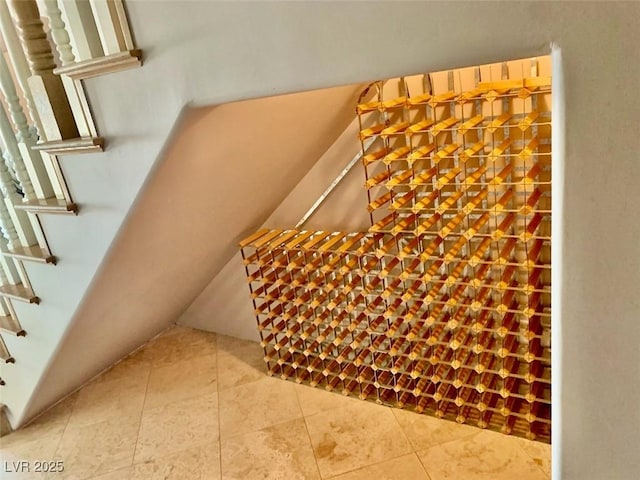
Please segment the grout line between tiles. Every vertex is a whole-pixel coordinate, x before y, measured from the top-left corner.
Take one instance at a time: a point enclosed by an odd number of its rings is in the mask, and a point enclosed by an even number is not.
[[[219,364],[219,360],[218,356],[219,352],[219,347],[218,336],[219,335],[215,334],[215,341],[216,347],[215,351],[216,365],[216,388],[217,410],[218,443],[218,459],[220,475],[220,479],[224,478],[223,477],[222,464],[222,441],[220,421],[220,385]]]
[[[484,431],[491,431],[487,430],[473,427],[472,431],[467,434],[458,438],[455,438],[443,441],[438,441],[428,446],[423,447],[419,448],[414,448],[415,452],[427,450],[435,447],[458,441],[465,440],[480,434]],[[396,412],[403,411],[408,411],[392,407],[389,407],[393,413],[401,429],[407,438],[409,438],[400,422],[397,417]],[[413,412],[408,412],[414,415],[423,416],[429,418],[436,418],[429,415],[424,414],[420,414]],[[440,419],[439,419],[439,421],[445,421]]]
[[[326,477],[323,477],[319,466],[317,457],[309,431],[307,423],[306,417],[302,417],[305,428],[305,429],[311,450],[314,460],[319,479],[323,479]]]
[[[417,458],[424,471],[426,475],[428,480],[431,480],[431,477],[424,463],[420,457],[417,453],[418,452],[414,452],[414,454]]]
[[[317,472],[318,472],[318,478],[323,479],[322,473],[321,473],[316,454],[310,434],[307,423],[307,419],[305,415],[304,416],[304,411],[302,407],[302,403],[298,393],[298,389],[294,387],[294,392],[297,400],[298,406],[300,410],[307,435],[308,440],[310,445],[314,460]]]
[[[54,459],[56,459],[64,436],[67,430],[68,425],[72,415],[77,405],[78,398],[76,398],[71,409],[67,418],[63,429],[60,435],[53,455]],[[61,404],[65,400],[70,397],[76,392],[73,392],[55,405]],[[48,479],[49,475],[45,475],[44,479]],[[56,406],[52,407],[53,408]]]
[[[138,450],[138,443],[140,439],[140,434],[142,426],[142,421],[145,409],[145,404],[146,404],[149,385],[152,371],[154,367],[153,362],[151,359],[150,366],[146,381],[144,399],[140,413],[139,419],[138,432],[136,437],[136,441],[130,467],[132,468],[131,474],[132,473],[135,460],[136,454]]]
[[[410,447],[412,452],[415,453],[417,452],[416,448],[415,448],[413,443],[409,438],[403,426],[398,419],[395,413],[396,408],[388,407],[391,411],[392,415],[396,422],[399,428],[402,432]]]

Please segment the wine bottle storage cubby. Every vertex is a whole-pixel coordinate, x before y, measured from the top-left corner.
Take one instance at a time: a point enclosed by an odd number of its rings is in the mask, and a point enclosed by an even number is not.
[[[452,71],[371,84],[356,109],[361,122],[362,157],[372,225],[368,232],[342,232],[262,229],[240,243],[269,374],[331,391],[541,441],[550,442],[551,410],[550,292],[551,266],[551,97],[550,77],[536,76],[536,60],[526,60],[532,76],[511,78],[505,65],[492,66],[500,79],[482,82],[482,67],[472,70],[475,80],[468,85]]]

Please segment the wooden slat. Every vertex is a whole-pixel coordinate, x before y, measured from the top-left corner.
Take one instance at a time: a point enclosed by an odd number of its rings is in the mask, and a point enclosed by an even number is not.
[[[372,127],[365,129],[360,132],[360,140],[364,140],[369,137],[376,135],[383,131],[386,127],[386,125],[384,124],[379,124]]]
[[[362,161],[364,166],[366,166],[378,160],[383,157],[387,154],[387,149],[381,149],[374,152],[370,153],[369,153],[363,157]]]
[[[427,132],[430,127],[434,124],[434,120],[428,119],[423,121],[422,121],[412,125],[406,131],[407,135],[412,135],[417,133],[426,132]]]
[[[436,143],[423,146],[413,151],[409,156],[410,163],[413,164],[417,160],[422,158],[426,158],[436,147]]]
[[[440,94],[434,95],[429,99],[428,103],[432,106],[436,106],[441,103],[444,103],[453,99],[457,96],[457,93],[453,91],[449,91],[451,92],[447,92]]]
[[[431,100],[432,96],[431,94],[427,93],[415,97],[409,98],[407,103],[411,106],[421,105],[427,103]]]
[[[248,237],[247,237],[239,242],[239,247],[243,248],[247,246],[271,230],[267,228],[263,228]]]
[[[299,234],[300,233],[296,230],[289,230],[291,231],[287,231],[277,238],[277,245],[281,245],[287,242],[292,238]],[[277,246],[276,245],[272,245],[273,241],[273,239],[268,246],[269,248],[273,247]]]
[[[272,241],[273,241],[283,233],[283,230],[277,229],[269,232],[263,235],[252,243],[255,248],[259,248],[265,245],[270,245]]]
[[[484,117],[481,115],[476,115],[476,116],[466,121],[461,125],[458,127],[458,131],[460,134],[464,134],[468,132],[471,128],[475,127],[483,121]]]
[[[335,233],[335,235],[330,239],[318,247],[319,250],[324,252],[329,250],[337,243],[341,240],[345,238],[345,234],[343,233]]]
[[[390,202],[394,194],[390,191],[379,197],[371,202],[367,205],[367,211],[372,212],[386,204]]]
[[[457,123],[458,123],[458,119],[454,117],[450,117],[434,125],[431,129],[431,134],[436,135],[442,131],[446,129],[448,129],[452,127]]]
[[[524,87],[530,89],[536,87],[538,88],[543,87],[550,87],[552,83],[552,77],[532,77],[524,79]]]
[[[510,113],[506,112],[491,121],[485,128],[486,131],[490,133],[494,133],[497,129],[505,124],[511,117]]]
[[[410,148],[405,146],[394,150],[383,158],[383,162],[387,165],[389,165],[393,162],[403,158],[410,152]]]
[[[315,245],[327,238],[332,233],[330,232],[315,232],[315,236],[301,247],[305,250],[309,250],[312,249]]]

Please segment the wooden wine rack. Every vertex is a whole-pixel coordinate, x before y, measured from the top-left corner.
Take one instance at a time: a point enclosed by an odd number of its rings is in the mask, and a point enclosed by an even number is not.
[[[373,84],[366,94],[377,93],[374,99],[357,105],[372,226],[368,232],[351,233],[262,229],[240,243],[269,374],[373,401],[549,443],[551,419],[550,304],[551,151],[550,78],[535,77],[479,83],[471,90],[434,92],[427,76],[418,95],[409,95],[406,79],[400,79],[396,97],[385,98],[390,89],[382,83]]]

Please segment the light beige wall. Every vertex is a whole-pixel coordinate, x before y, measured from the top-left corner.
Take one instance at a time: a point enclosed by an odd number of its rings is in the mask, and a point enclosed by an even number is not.
[[[253,309],[241,256],[236,247],[236,253],[210,282],[180,317],[177,323],[251,340],[259,340]],[[358,122],[355,118],[328,150],[272,213],[262,226],[268,228],[293,228],[361,148],[358,138]],[[304,225],[299,228],[306,230],[363,231],[369,227],[370,222],[367,210],[367,199],[364,183],[365,178],[362,163],[358,162],[349,172]]]

